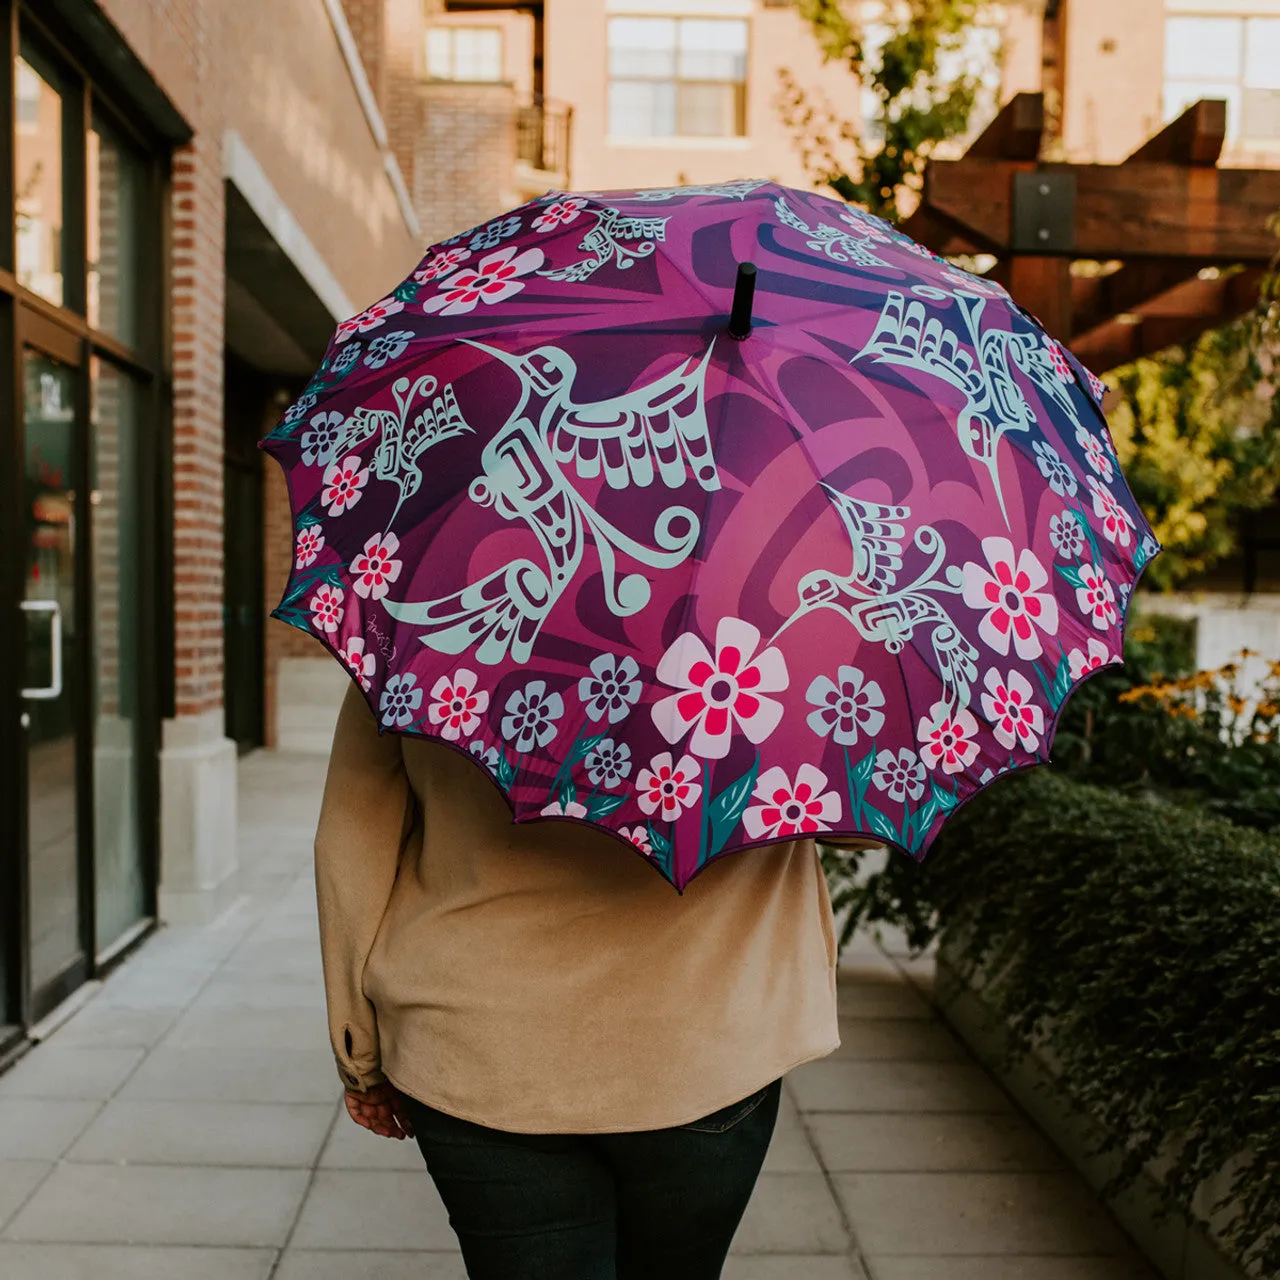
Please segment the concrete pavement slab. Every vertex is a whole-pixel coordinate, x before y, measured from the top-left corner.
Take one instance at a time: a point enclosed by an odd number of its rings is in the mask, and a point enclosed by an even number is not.
[[[976,1257],[962,1258],[949,1257],[880,1258],[874,1261],[872,1280],[1159,1280],[1142,1260],[1111,1257],[1083,1257],[1061,1258],[1028,1256],[1008,1257]]]
[[[845,1254],[849,1249],[849,1240],[838,1207],[832,1197],[826,1178],[820,1174],[788,1173],[762,1173],[733,1244],[733,1252],[747,1254],[772,1253],[801,1255],[814,1254]]]
[[[309,1002],[305,1007],[269,1010],[259,1009],[229,1009],[197,1001],[173,1026],[164,1041],[166,1048],[177,1049],[195,1048],[218,1049],[233,1044],[264,1049],[304,1050],[323,1055],[330,1055],[328,1026],[323,1007]]]
[[[61,1047],[132,1048],[149,1049],[159,1042],[182,1014],[184,1006],[180,1005],[142,1009],[110,1004],[94,999],[58,1030],[51,1042]]]
[[[239,1102],[141,1102],[117,1099],[109,1103],[66,1157],[78,1163],[111,1163],[311,1168],[314,1164],[334,1117],[334,1104],[255,1104]]]
[[[103,1048],[83,1046],[65,1046],[54,1039],[30,1052],[0,1079],[0,1098],[105,1100],[113,1095],[143,1060],[144,1050],[137,1048]]]
[[[914,987],[894,972],[891,978],[875,974],[862,979],[841,973],[838,985],[839,1014],[843,1018],[865,1018],[880,1019],[903,1018],[930,1019],[934,1016],[927,1002]]]
[[[162,1044],[147,1057],[120,1094],[130,1100],[171,1101],[313,1102],[336,1100],[342,1090],[330,1053],[266,1048],[224,1048],[214,1053],[206,1049],[170,1048]]]
[[[780,1108],[778,1120],[763,1167],[766,1172],[791,1173],[821,1173],[821,1166],[810,1142],[799,1114],[788,1094],[784,1092]]]
[[[456,1238],[448,1224],[447,1212],[424,1166],[420,1171],[322,1170],[316,1173],[291,1243],[299,1249],[356,1249],[417,1250],[447,1252],[456,1249]]]
[[[839,1025],[841,1044],[830,1060],[895,1061],[917,1061],[921,1062],[966,1061],[968,1056],[958,1040],[940,1020],[908,1018],[842,1018]]]
[[[323,1169],[375,1169],[397,1171],[411,1171],[425,1175],[425,1165],[416,1141],[401,1139],[389,1139],[375,1135],[351,1121],[344,1108],[339,1111],[320,1158],[319,1167]]]
[[[1023,1170],[1060,1170],[1063,1166],[1060,1156],[1014,1111],[1003,1114],[814,1113],[806,1121],[824,1165],[830,1172],[943,1172],[947,1171],[1004,1172]]]
[[[865,1253],[871,1258],[895,1255],[1126,1255],[1130,1249],[1122,1234],[1075,1176],[1067,1173],[879,1173],[834,1175],[833,1182]]]
[[[283,1245],[307,1187],[308,1174],[301,1170],[282,1170],[63,1164],[59,1165],[12,1220],[2,1235],[5,1240],[54,1243],[157,1244],[276,1247]]]
[[[228,1248],[0,1243],[0,1275],[7,1280],[268,1280],[277,1255],[275,1250],[253,1250]]]
[[[776,1256],[754,1255],[731,1255],[723,1272],[722,1280],[867,1280],[864,1273],[855,1261],[847,1257],[803,1255]]]
[[[8,1223],[15,1215],[55,1166],[50,1161],[36,1160],[0,1160],[0,1225]]]
[[[286,1252],[274,1280],[421,1280],[466,1280],[466,1272],[460,1253],[406,1252],[311,1250],[291,1249]]]
[[[22,1098],[2,1098],[0,1102],[0,1160],[56,1160],[71,1146],[99,1112],[103,1104],[93,1100],[45,1100]]]
[[[801,1111],[870,1112],[1008,1112],[1012,1105],[981,1068],[969,1062],[928,1063],[833,1060],[829,1059],[800,1066],[789,1078],[793,1094]]]

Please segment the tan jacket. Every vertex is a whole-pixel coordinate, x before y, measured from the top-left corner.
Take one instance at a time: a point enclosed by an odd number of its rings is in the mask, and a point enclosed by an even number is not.
[[[636,852],[598,831],[561,821],[514,824],[505,801],[474,762],[440,744],[377,733],[373,715],[353,685],[339,718],[315,848],[322,949],[332,1044],[344,1084],[358,1091],[383,1078],[437,1109],[495,1128],[527,1133],[636,1131],[684,1124],[746,1096],[800,1063],[823,1056],[838,1045],[831,904],[812,840],[733,854],[707,867],[681,896]]]

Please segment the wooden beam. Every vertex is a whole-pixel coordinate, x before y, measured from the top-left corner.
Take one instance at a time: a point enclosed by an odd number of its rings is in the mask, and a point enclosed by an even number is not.
[[[1269,263],[1277,244],[1266,223],[1280,206],[1280,170],[1200,169],[1175,164],[1130,162],[1122,165],[1040,165],[1045,172],[1071,171],[1076,176],[1076,233],[1070,256],[1103,260],[1147,257],[1180,258],[1226,263]],[[1035,167],[1024,162],[966,157],[956,161],[931,161],[925,173],[922,206],[982,249],[1004,256],[1010,246],[1013,175]]]
[[[1073,335],[1080,336],[1099,326],[1111,322],[1118,314],[1133,313],[1145,303],[1195,276],[1201,268],[1213,265],[1207,262],[1184,259],[1153,259],[1129,262],[1111,275],[1073,279]]]
[[[901,223],[899,229],[916,241],[934,252],[944,256],[975,253],[981,251],[980,247],[960,233],[953,224],[938,217],[921,204],[910,216]]]
[[[1190,106],[1178,117],[1134,152],[1125,163],[1170,163],[1201,167],[1216,166],[1225,142],[1227,125],[1227,102],[1217,99],[1202,99]]]
[[[1009,260],[1007,276],[1003,282],[1016,302],[1034,315],[1051,335],[1064,342],[1071,339],[1072,313],[1070,262],[1064,258],[1017,255]]]
[[[968,147],[966,156],[978,158],[1035,161],[1040,153],[1045,123],[1044,94],[1023,92],[1017,94],[1005,105],[982,133]]]

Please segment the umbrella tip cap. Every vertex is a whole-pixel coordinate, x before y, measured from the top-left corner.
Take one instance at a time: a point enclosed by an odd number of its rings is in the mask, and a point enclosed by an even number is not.
[[[752,324],[752,311],[756,280],[756,265],[750,262],[740,262],[738,265],[731,313],[729,323],[729,333],[734,339],[742,340],[750,335]]]

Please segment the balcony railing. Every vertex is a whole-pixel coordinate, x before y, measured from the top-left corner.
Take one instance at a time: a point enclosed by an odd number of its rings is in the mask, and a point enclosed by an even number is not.
[[[568,183],[570,137],[572,108],[566,105],[537,101],[517,109],[517,159],[540,171],[560,175],[565,185]]]

